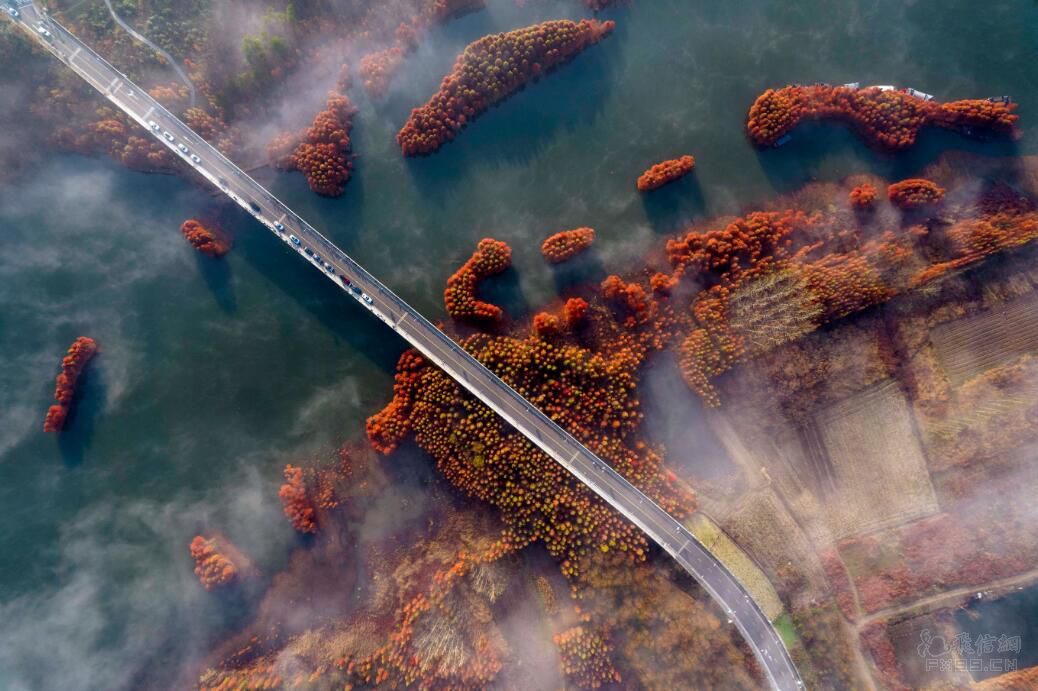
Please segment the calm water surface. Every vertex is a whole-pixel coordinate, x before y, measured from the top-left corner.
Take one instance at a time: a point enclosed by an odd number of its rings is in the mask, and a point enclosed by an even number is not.
[[[183,179],[130,173],[106,161],[54,154],[32,175],[0,190],[0,504],[0,688],[127,688],[203,649],[210,638],[247,614],[206,597],[192,575],[187,543],[200,530],[220,529],[251,554],[267,575],[282,565],[295,538],[280,513],[275,487],[285,462],[304,462],[363,432],[363,419],[387,401],[401,342],[247,218]],[[392,137],[412,107],[428,98],[462,46],[483,34],[551,18],[580,16],[578,2],[491,1],[489,9],[432,32],[384,102],[374,105],[357,93],[356,173],[342,199],[324,201],[309,193],[301,176],[260,173],[260,179],[428,316],[441,319],[443,281],[485,234],[506,240],[515,248],[515,270],[495,282],[493,296],[519,317],[550,299],[573,277],[554,275],[538,256],[539,240],[557,230],[590,224],[601,236],[585,278],[632,267],[632,259],[690,217],[729,213],[813,179],[835,179],[862,170],[907,177],[949,148],[1008,155],[1038,151],[1029,123],[1038,107],[1038,17],[1032,1],[911,3],[896,1],[708,2],[637,0],[633,7],[604,14],[618,21],[616,33],[566,67],[478,120],[459,140],[427,159],[403,160]],[[818,81],[906,84],[947,99],[1009,94],[1020,102],[1025,135],[1019,142],[979,144],[948,133],[927,132],[916,148],[896,158],[877,155],[840,127],[812,127],[781,150],[758,153],[744,140],[744,113],[765,87]],[[101,346],[68,431],[57,439],[40,431],[63,350],[80,333],[95,337]],[[185,217],[221,215],[237,246],[222,263],[197,256],[176,230]],[[648,164],[687,152],[697,157],[696,174],[644,200],[634,192],[633,180]]]

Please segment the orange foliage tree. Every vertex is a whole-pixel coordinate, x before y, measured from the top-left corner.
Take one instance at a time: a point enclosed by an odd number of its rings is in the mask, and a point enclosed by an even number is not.
[[[595,239],[595,231],[587,226],[570,230],[562,231],[551,236],[544,241],[541,246],[541,251],[546,260],[553,264],[562,263],[590,247]]]
[[[871,183],[864,183],[854,187],[849,194],[849,202],[852,207],[859,210],[865,210],[872,207],[877,195],[877,190]]]
[[[476,290],[478,282],[482,279],[502,272],[511,265],[511,249],[506,243],[490,238],[483,238],[478,244],[476,252],[448,279],[444,295],[446,309],[453,319],[497,320],[503,317],[503,311],[497,306],[476,299]]]
[[[920,129],[926,125],[954,128],[976,128],[1010,134],[1018,117],[1014,112],[1016,104],[985,100],[958,101],[944,104],[920,98],[903,91],[881,89],[877,87],[857,88],[842,86],[815,85],[811,86],[789,86],[778,89],[769,89],[759,96],[749,110],[746,131],[757,146],[772,146],[804,119],[835,119],[847,122],[873,145],[892,150],[902,150],[914,144]]]
[[[303,475],[303,469],[289,464],[285,466],[284,475],[286,481],[279,490],[279,494],[285,514],[289,519],[294,529],[303,534],[312,534],[317,532],[314,507],[307,490]]]
[[[561,325],[557,316],[547,312],[539,312],[533,318],[532,323],[533,333],[540,338],[550,338],[558,335],[561,330]]]
[[[643,192],[654,190],[687,174],[693,170],[695,163],[695,158],[689,154],[676,159],[665,160],[650,167],[637,179],[636,186],[638,190]]]
[[[182,234],[195,249],[202,253],[214,258],[222,256],[228,252],[230,248],[229,243],[219,237],[212,231],[203,226],[199,221],[192,219],[184,221],[180,228]]]
[[[234,564],[217,549],[216,541],[197,534],[190,544],[191,555],[195,562],[195,573],[201,583],[207,591],[229,583],[237,576],[238,571]]]
[[[57,377],[54,397],[57,403],[49,408],[46,414],[44,424],[44,432],[53,433],[61,431],[72,405],[76,390],[78,380],[84,368],[97,352],[97,345],[95,341],[88,337],[81,336],[76,339],[70,347],[62,361],[62,369]]]
[[[917,209],[935,205],[941,201],[945,194],[945,190],[934,183],[925,179],[914,178],[905,180],[889,185],[887,191],[889,200],[901,209]]]
[[[424,105],[413,110],[408,120],[396,136],[403,155],[410,156],[432,153],[456,136],[469,121],[518,90],[531,80],[568,60],[612,31],[614,23],[584,19],[579,22],[555,20],[508,32],[486,36],[468,45],[456,61],[452,72],[443,79],[439,91]]]

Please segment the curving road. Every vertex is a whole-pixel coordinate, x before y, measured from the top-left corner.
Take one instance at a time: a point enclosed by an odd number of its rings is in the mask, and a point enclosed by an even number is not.
[[[640,528],[688,571],[716,600],[734,622],[757,657],[773,689],[792,691],[804,686],[787,651],[773,626],[739,582],[685,527],[506,384],[275,197],[56,22],[37,10],[30,0],[19,0],[22,6],[18,24],[48,50],[184,160],[189,165],[267,227],[282,242],[397,333]],[[50,35],[43,35],[36,27],[42,26]]]
[[[138,32],[130,25],[126,22],[116,13],[110,0],[104,0],[107,8],[114,21],[122,28],[133,37],[144,44],[163,57],[166,61],[188,88],[190,93],[189,100],[190,107],[194,107],[196,103],[196,90],[193,83],[174,58],[167,52],[142,34]]]

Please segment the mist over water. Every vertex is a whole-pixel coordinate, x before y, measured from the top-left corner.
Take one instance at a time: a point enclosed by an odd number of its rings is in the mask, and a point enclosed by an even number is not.
[[[185,178],[136,174],[103,160],[45,152],[43,161],[0,189],[0,551],[0,688],[26,689],[184,686],[182,674],[217,634],[241,622],[243,611],[206,595],[192,573],[187,544],[199,530],[221,530],[270,575],[297,541],[276,499],[281,470],[363,435],[364,420],[391,397],[392,370],[404,344],[248,218]],[[1031,116],[1038,111],[1038,71],[1027,60],[1038,40],[1034,3],[1021,0],[985,3],[822,2],[641,0],[601,16],[618,21],[615,33],[565,67],[478,119],[455,141],[427,159],[403,159],[393,138],[411,108],[427,100],[463,46],[482,35],[553,18],[585,16],[578,1],[492,0],[486,10],[431,30],[379,104],[353,89],[355,173],[339,200],[317,199],[299,174],[256,173],[263,183],[427,316],[441,320],[443,282],[486,235],[512,244],[515,270],[493,290],[517,318],[554,298],[562,279],[539,256],[540,240],[558,230],[591,225],[599,234],[588,276],[625,271],[664,234],[692,219],[737,211],[815,179],[837,179],[860,170],[907,177],[950,148],[1002,155],[1038,152]],[[839,125],[805,128],[781,151],[755,152],[742,133],[746,110],[763,88],[816,81],[905,84],[947,99],[1009,94],[1020,103],[1024,136],[1017,142],[978,143],[940,132],[925,132],[916,148],[894,158],[873,152]],[[64,349],[80,334],[96,338],[102,350],[86,373],[75,415],[59,439],[41,432]],[[220,262],[199,256],[178,233],[183,219],[218,216],[235,248]],[[635,192],[634,178],[653,162],[689,153],[698,159],[694,175],[646,200]],[[657,435],[684,448],[692,443],[663,419]],[[314,75],[314,112],[335,74]],[[4,101],[0,124],[33,117]],[[661,382],[652,405],[664,410],[675,389]],[[12,146],[0,131],[0,153]]]

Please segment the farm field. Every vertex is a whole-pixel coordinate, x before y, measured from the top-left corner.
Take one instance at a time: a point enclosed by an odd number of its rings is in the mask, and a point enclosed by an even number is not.
[[[1038,295],[1033,294],[1014,300],[1000,307],[940,325],[933,330],[931,337],[939,360],[951,385],[956,388],[981,373],[1028,352],[1038,350]]]
[[[824,409],[814,417],[829,465],[834,489],[822,499],[828,508],[828,521],[835,536],[842,537],[894,525],[935,512],[938,507],[921,446],[916,436],[911,411],[904,396],[893,381],[886,381]]]
[[[785,566],[791,565],[804,574],[812,587],[822,587],[826,581],[820,562],[810,539],[801,529],[772,489],[767,488],[747,495],[738,506],[721,521],[721,526],[728,535],[771,574],[776,587],[782,587],[775,577]]]

